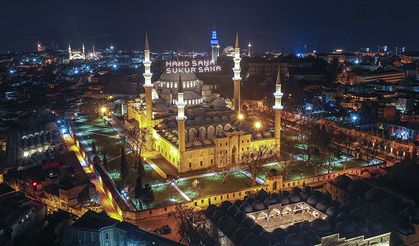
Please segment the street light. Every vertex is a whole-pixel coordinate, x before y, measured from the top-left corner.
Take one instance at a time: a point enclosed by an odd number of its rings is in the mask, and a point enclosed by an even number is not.
[[[238,119],[241,120],[243,120],[244,119],[244,115],[241,113],[238,114]]]
[[[254,126],[258,131],[262,126],[262,125],[260,121],[256,121],[254,125]]]
[[[104,106],[103,105],[100,109],[101,113],[104,114],[107,112],[107,108]]]

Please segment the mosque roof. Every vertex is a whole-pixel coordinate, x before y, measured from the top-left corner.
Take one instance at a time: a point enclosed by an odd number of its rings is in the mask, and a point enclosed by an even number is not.
[[[163,72],[160,77],[159,79],[160,81],[171,82],[176,82],[176,84],[179,80],[179,75],[181,75],[182,81],[189,81],[198,80],[198,79],[194,73],[169,73]]]

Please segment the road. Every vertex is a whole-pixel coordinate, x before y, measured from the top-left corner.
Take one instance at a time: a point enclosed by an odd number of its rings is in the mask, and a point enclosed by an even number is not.
[[[102,208],[109,216],[118,220],[122,221],[122,215],[120,215],[114,207],[113,204],[106,194],[101,184],[98,180],[94,172],[89,164],[83,157],[79,149],[75,144],[73,140],[69,134],[65,134],[63,137],[66,145],[69,150],[74,151],[79,161],[80,165],[81,165],[88,176],[91,182],[95,185],[96,189],[99,193],[100,202],[102,206]]]

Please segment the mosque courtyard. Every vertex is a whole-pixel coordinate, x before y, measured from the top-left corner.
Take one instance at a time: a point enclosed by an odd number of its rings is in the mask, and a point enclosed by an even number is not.
[[[254,185],[250,177],[249,173],[244,170],[236,169],[232,171],[210,170],[196,171],[192,173],[180,174],[159,156],[153,156],[145,160],[144,164],[145,174],[143,178],[143,184],[150,184],[152,188],[154,198],[153,201],[143,204],[141,209],[160,207],[171,204],[175,204],[217,194],[233,192],[239,190],[250,188]],[[85,146],[85,150],[92,151],[92,144],[94,143],[96,149],[96,153],[102,160],[105,153],[107,160],[107,167],[109,175],[113,180],[120,190],[124,190],[122,193],[125,199],[131,202],[139,209],[138,203],[134,197],[134,189],[137,177],[137,171],[135,167],[135,157],[127,145],[127,141],[121,138],[121,133],[117,131],[116,126],[110,126],[106,120],[102,118],[98,118],[98,114],[86,115],[80,114],[73,123],[76,129],[76,135],[81,144]],[[296,160],[295,164],[288,174],[287,180],[292,180],[315,176],[314,168],[308,165],[303,161],[305,157],[303,153],[297,153],[294,157]],[[330,166],[330,171],[336,171],[345,168],[368,165],[368,163],[363,161],[344,156],[339,156]],[[283,172],[283,164],[275,162],[265,164],[258,176],[257,181],[255,185],[263,184],[267,171],[274,169],[281,173]],[[128,176],[124,182],[120,177],[121,151],[121,146],[125,146],[125,153],[130,169]],[[324,166],[317,169],[317,174],[324,174],[329,171]],[[301,143],[295,140],[296,149],[301,148]]]

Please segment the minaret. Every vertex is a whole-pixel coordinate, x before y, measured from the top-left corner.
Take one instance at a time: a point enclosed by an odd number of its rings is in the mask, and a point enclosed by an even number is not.
[[[216,30],[214,29],[211,34],[211,38],[210,42],[212,51],[211,54],[211,61],[215,64],[217,62],[217,58],[219,54],[219,46],[217,34]]]
[[[69,60],[71,60],[72,54],[71,46],[69,43],[68,50],[69,56]]]
[[[178,136],[179,156],[179,171],[181,171],[181,162],[183,158],[183,156],[186,150],[186,145],[185,147],[186,142],[185,133],[185,122],[187,118],[185,115],[184,108],[185,110],[185,104],[183,96],[183,83],[181,79],[181,75],[179,75],[178,92],[177,90],[178,96],[177,103],[176,103],[178,111],[178,114],[176,118],[178,125]]]
[[[152,63],[150,59],[150,54],[148,38],[147,33],[145,35],[144,62],[143,60],[144,67],[144,71],[143,75],[145,80],[144,85],[146,97],[146,120],[145,125],[140,127],[152,126],[152,91],[153,85],[151,81],[152,74],[150,68]]]
[[[248,47],[248,57],[252,56],[251,55],[251,48],[252,46],[249,40]]]
[[[233,69],[234,75],[233,79],[234,83],[234,108],[239,114],[241,110],[240,97],[240,87],[241,79],[240,75],[241,71],[240,64],[241,59],[240,56],[240,50],[239,46],[238,31],[236,34],[235,50],[234,59],[233,57],[234,63],[234,67]]]
[[[281,102],[283,94],[281,90],[281,71],[279,66],[278,71],[276,83],[276,90],[274,94],[273,94],[275,98],[275,104],[273,108],[275,112],[275,124],[274,126],[275,132],[274,131],[275,142],[276,147],[277,145],[278,151],[280,151],[280,147],[281,127],[281,114],[283,107]]]

